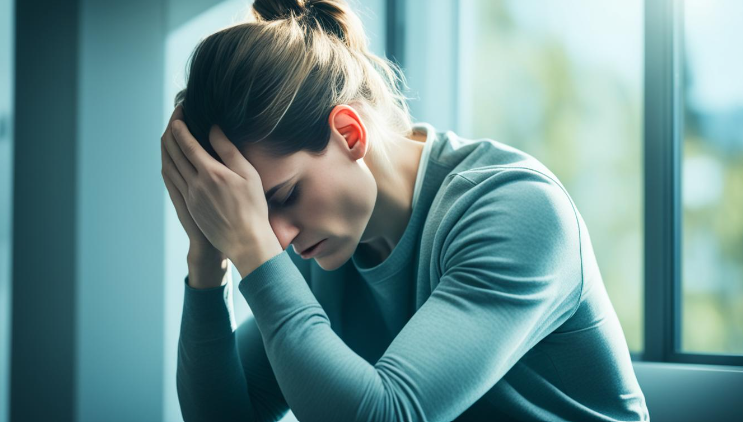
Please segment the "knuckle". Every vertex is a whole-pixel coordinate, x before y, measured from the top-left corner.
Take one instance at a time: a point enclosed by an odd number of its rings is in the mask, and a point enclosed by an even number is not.
[[[183,148],[184,153],[188,155],[188,156],[192,156],[194,155],[196,151],[196,147],[192,144],[189,143],[189,144],[184,145]]]
[[[219,184],[226,182],[227,178],[227,176],[224,172],[224,171],[218,168],[214,169],[211,169],[207,172],[212,183]]]
[[[212,182],[220,180],[222,177],[219,171],[214,169],[209,168],[206,172],[209,181]]]

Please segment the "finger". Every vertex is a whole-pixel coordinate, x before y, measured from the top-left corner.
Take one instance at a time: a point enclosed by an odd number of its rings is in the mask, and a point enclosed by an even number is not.
[[[199,229],[194,222],[189,212],[185,201],[180,193],[175,186],[174,182],[165,174],[163,178],[170,197],[180,221],[189,236],[196,233]]]
[[[164,150],[164,142],[167,137],[172,137],[171,128],[172,121],[178,118],[183,118],[183,108],[180,103],[174,110],[170,117],[165,129],[161,137],[161,150],[165,151]],[[163,168],[165,167],[166,161],[166,157],[170,158],[169,155],[164,152],[162,154]],[[170,160],[172,164],[172,159],[170,159]]]
[[[197,169],[186,156],[176,139],[176,133],[179,131],[174,127],[174,123],[181,122],[185,128],[185,125],[181,120],[174,119],[170,126],[170,130],[165,134],[165,147],[175,166],[186,184],[189,184],[197,174]]]
[[[163,177],[164,182],[168,191],[170,198],[174,205],[176,209],[176,211],[180,213],[178,210],[179,206],[185,205],[185,201],[184,201],[182,196],[176,187],[174,183],[166,173]]]
[[[177,188],[181,195],[185,195],[187,193],[188,185],[182,177],[175,165],[172,159],[164,146],[164,142],[161,142],[162,165],[164,173],[168,176],[170,180],[175,186]]]
[[[176,106],[173,112],[170,117],[165,130],[162,136],[163,137],[165,137],[167,132],[170,131],[171,125],[174,119],[179,119],[183,120],[184,116],[182,104],[178,104],[180,105]]]
[[[173,135],[185,159],[198,171],[207,171],[211,168],[222,167],[224,166],[216,160],[204,150],[196,139],[192,135],[183,121],[175,118],[171,126]],[[178,166],[177,158],[171,155]],[[187,182],[190,180],[184,176]]]
[[[227,167],[247,180],[248,178],[253,177],[257,171],[241,153],[237,147],[228,139],[219,126],[213,125],[209,134],[209,139],[212,146]]]

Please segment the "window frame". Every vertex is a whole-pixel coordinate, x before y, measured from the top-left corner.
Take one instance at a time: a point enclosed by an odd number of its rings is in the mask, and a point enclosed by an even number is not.
[[[681,173],[683,152],[684,114],[682,85],[683,75],[682,59],[684,52],[684,15],[683,0],[645,0],[644,103],[644,158],[645,212],[644,351],[637,360],[645,361],[743,366],[743,355],[681,352],[682,294],[681,244],[682,238]]]

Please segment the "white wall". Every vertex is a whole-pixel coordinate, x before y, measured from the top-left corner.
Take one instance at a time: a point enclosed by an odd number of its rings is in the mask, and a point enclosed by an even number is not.
[[[78,79],[77,230],[77,385],[77,418],[81,421],[156,421],[162,418],[163,312],[163,260],[164,254],[161,162],[159,141],[162,131],[162,80],[164,56],[165,1],[135,0],[125,2],[110,0],[81,0],[80,8]]]

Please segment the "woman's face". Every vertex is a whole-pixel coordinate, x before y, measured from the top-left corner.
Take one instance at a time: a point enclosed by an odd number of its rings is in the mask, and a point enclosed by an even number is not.
[[[365,148],[362,142],[349,142],[338,132],[333,129],[326,153],[321,156],[315,156],[303,150],[287,157],[273,158],[252,144],[243,153],[259,173],[265,193],[283,182],[287,181],[267,199],[269,210],[269,222],[283,249],[293,247],[297,255],[320,241],[325,240],[313,257],[321,268],[328,270],[337,269],[351,257],[362,238],[375,206],[377,195],[377,186],[373,175],[364,162]]]

